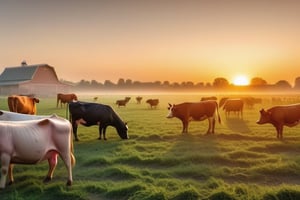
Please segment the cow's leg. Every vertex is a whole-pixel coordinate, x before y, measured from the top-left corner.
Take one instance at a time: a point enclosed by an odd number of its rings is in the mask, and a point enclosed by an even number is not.
[[[64,162],[68,172],[68,180],[66,185],[69,186],[71,186],[73,181],[72,176],[72,170],[71,155],[69,151],[64,152],[66,153],[61,154],[61,157]]]
[[[212,130],[211,128],[211,133],[214,134],[215,125],[215,121],[216,121],[214,117],[212,119],[212,128],[211,126]]]
[[[11,157],[8,154],[4,153],[1,156],[1,175],[0,184],[0,188],[5,188],[7,174],[8,174],[10,162]]]
[[[73,121],[72,119],[73,134],[75,138],[75,141],[79,141],[79,139],[77,135],[77,131],[78,127],[76,120]]]
[[[279,124],[281,125],[278,125],[276,126],[277,136],[278,139],[282,139],[283,138],[282,134],[283,130],[283,125]]]
[[[46,178],[44,180],[45,183],[51,181],[53,176],[53,173],[56,167],[57,163],[57,161],[58,153],[54,151],[52,151],[48,153],[49,155],[48,161],[49,167],[49,168]]]
[[[99,138],[97,139],[101,140],[102,138],[102,136],[103,128],[100,124],[98,129],[99,131]]]
[[[103,136],[104,140],[107,140],[106,135],[106,130],[107,126],[104,126],[102,132],[103,132]]]
[[[189,121],[187,120],[183,120],[182,123],[183,127],[182,132],[182,134],[187,134],[188,132],[188,125]]]
[[[9,185],[13,184],[14,180],[13,175],[13,169],[14,165],[12,163],[11,165],[10,163],[8,172],[9,178]]]

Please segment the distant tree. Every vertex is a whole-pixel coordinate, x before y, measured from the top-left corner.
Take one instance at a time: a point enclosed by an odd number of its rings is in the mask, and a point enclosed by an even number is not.
[[[92,80],[90,84],[92,88],[93,87],[96,88],[97,87],[101,85],[102,84],[96,81],[97,80]]]
[[[117,85],[122,87],[123,86],[125,85],[125,80],[122,78],[120,78],[117,83]]]
[[[170,82],[168,81],[164,81],[162,84],[164,87],[169,86],[170,86]]]
[[[263,86],[267,85],[267,81],[266,81],[263,79],[259,77],[255,77],[251,79],[250,84],[252,86]]]
[[[79,88],[80,87],[86,87],[90,86],[90,82],[83,79],[78,83]]]
[[[161,85],[161,81],[156,81],[152,83],[154,84],[153,85],[156,87],[160,87]]]
[[[295,79],[295,83],[294,88],[296,89],[300,89],[300,77],[298,77]]]
[[[203,82],[199,82],[195,84],[195,87],[199,88],[203,88],[204,87],[204,83]]]
[[[276,83],[275,84],[276,87],[278,88],[285,89],[289,89],[293,87],[289,84],[291,83],[287,83],[289,82],[285,80],[281,80]]]
[[[217,77],[219,78],[215,78],[213,84],[214,87],[219,88],[224,88],[229,86],[229,84],[228,80],[222,77]]]
[[[115,85],[112,81],[108,80],[106,80],[105,79],[104,86],[109,87],[115,86]]]
[[[131,86],[133,82],[131,79],[126,79],[125,84],[127,86]]]

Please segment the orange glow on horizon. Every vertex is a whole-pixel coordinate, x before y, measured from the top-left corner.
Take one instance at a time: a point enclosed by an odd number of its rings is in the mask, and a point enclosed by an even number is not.
[[[233,82],[234,85],[239,86],[244,86],[249,85],[250,82],[248,77],[244,75],[236,75],[238,76],[234,77]]]

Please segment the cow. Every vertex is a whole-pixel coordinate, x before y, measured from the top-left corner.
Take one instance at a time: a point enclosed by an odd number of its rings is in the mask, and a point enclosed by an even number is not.
[[[99,140],[101,140],[101,134],[106,141],[106,130],[107,126],[112,126],[116,129],[119,136],[123,139],[128,139],[128,135],[127,133],[128,129],[127,124],[123,122],[117,113],[108,105],[100,104],[96,103],[84,102],[76,101],[78,102],[70,102],[69,104],[70,120],[72,124],[73,128],[73,133],[76,141],[80,141],[79,140],[77,133],[78,124],[89,127],[89,126],[98,125],[99,127]]]
[[[129,101],[130,101],[131,97],[125,97],[125,99],[115,101],[117,102],[115,103],[119,106],[117,107],[124,106],[124,108]]]
[[[218,104],[216,101],[212,100],[208,100],[206,101],[202,101],[193,103],[189,102],[187,102],[175,105],[175,104],[171,105],[169,102],[169,108],[168,106],[169,113],[166,118],[171,118],[175,117],[181,120],[183,126],[182,133],[187,135],[188,131],[188,126],[190,121],[201,121],[207,119],[208,119],[209,123],[209,126],[206,134],[213,134],[214,132],[215,126],[215,122],[216,114],[218,115],[218,119],[219,123],[221,123],[221,119],[219,115],[218,108]]]
[[[271,124],[276,128],[277,134],[277,138],[282,140],[283,136],[283,126],[293,127],[300,123],[300,104],[290,104],[292,105],[287,105],[275,106],[267,110],[261,109],[260,112],[260,118],[256,123],[261,125],[262,124],[270,123]]]
[[[59,102],[62,109],[62,104],[68,103],[72,101],[76,101],[78,100],[77,95],[73,93],[67,94],[58,93],[57,96],[57,105],[56,108],[57,106],[58,108]]]
[[[242,118],[243,116],[243,109],[244,103],[242,99],[236,99],[222,98],[220,101],[219,107],[222,107],[223,105],[223,110],[225,110],[225,114],[227,118],[229,116],[231,111],[232,111],[238,115],[238,117],[240,112]]]
[[[72,127],[69,121],[58,117],[54,117],[50,118],[21,121],[0,121],[0,148],[1,170],[0,188],[5,188],[6,177],[9,175],[9,182],[10,184],[14,182],[11,164],[37,164],[48,159],[49,169],[44,182],[48,182],[52,179],[54,170],[57,164],[57,156],[59,155],[65,164],[68,174],[67,186],[71,186],[73,181],[72,176],[72,168],[75,164],[75,158],[73,154],[72,131]]]
[[[58,117],[58,116],[54,114],[52,115],[34,115],[22,114],[8,111],[0,110],[0,120],[5,121],[23,121],[30,120],[43,119],[53,117],[51,118]],[[9,177],[12,177],[13,169],[13,164],[10,164],[9,167],[9,172],[8,170]],[[12,181],[10,181],[10,184],[12,184]]]
[[[155,109],[159,103],[159,99],[149,99],[145,102],[149,104],[151,109],[154,107]]]
[[[137,104],[141,104],[142,98],[144,97],[139,96],[137,97],[136,98]]]
[[[29,114],[34,115],[37,113],[36,104],[37,103],[41,102],[40,101],[38,98],[25,96],[17,95],[10,95],[12,96],[8,96],[8,106],[10,111],[13,112],[25,114]]]

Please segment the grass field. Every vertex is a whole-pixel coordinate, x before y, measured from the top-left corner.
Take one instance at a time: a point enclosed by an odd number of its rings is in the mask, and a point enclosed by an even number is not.
[[[168,103],[180,103],[186,101],[200,101],[202,94],[143,95],[142,104],[136,104],[135,99],[136,95],[128,95],[133,97],[126,107],[119,108],[113,103],[118,99],[124,98],[126,95],[98,95],[98,103],[110,104],[124,121],[128,122],[130,139],[126,140],[120,139],[114,128],[109,127],[107,131],[107,141],[97,140],[99,130],[96,126],[87,128],[82,126],[78,129],[80,141],[74,142],[75,148],[76,165],[73,169],[73,175],[74,181],[71,187],[66,187],[67,171],[61,159],[55,171],[53,180],[46,185],[42,181],[47,172],[48,166],[46,161],[37,165],[16,165],[14,171],[15,183],[0,192],[0,200],[13,199],[44,199],[135,199],[172,199],[176,200],[199,199],[254,199],[277,200],[300,199],[300,127],[284,128],[283,140],[276,140],[275,128],[268,124],[259,126],[255,123],[259,116],[259,109],[271,107],[270,96],[263,97],[263,103],[257,105],[252,109],[245,109],[243,119],[232,116],[226,119],[223,110],[220,110],[222,124],[216,124],[215,135],[205,135],[208,125],[208,121],[196,122],[191,122],[188,135],[181,135],[182,124],[178,119],[166,119]],[[65,118],[66,109],[56,108],[56,99],[42,98],[38,106],[38,114],[57,114]],[[148,98],[159,98],[160,103],[157,109],[150,109],[144,101]],[[6,97],[2,97],[0,101],[1,109],[7,110]],[[93,96],[79,95],[79,99],[85,101],[92,101]]]

